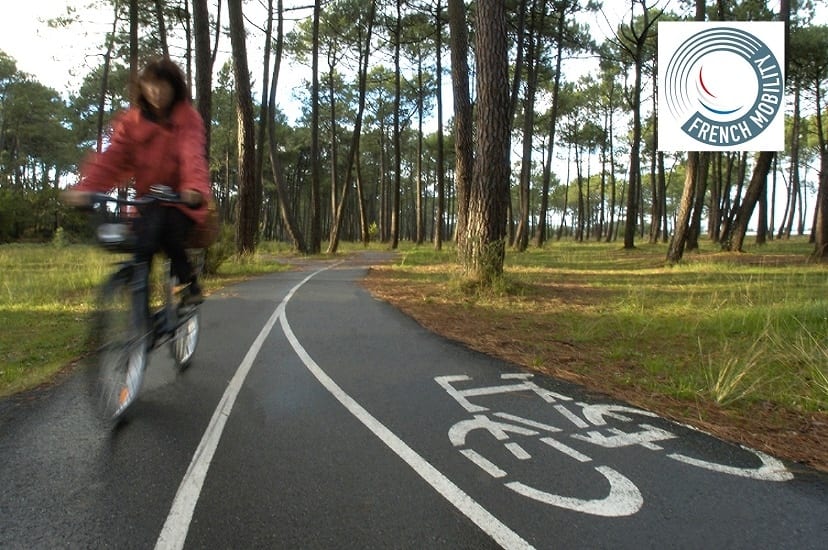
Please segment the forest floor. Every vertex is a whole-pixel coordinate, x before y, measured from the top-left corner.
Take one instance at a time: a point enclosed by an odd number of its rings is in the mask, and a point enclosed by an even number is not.
[[[704,399],[689,399],[658,394],[635,383],[637,369],[641,375],[646,367],[625,361],[609,362],[601,350],[552,339],[541,348],[532,343],[541,335],[555,335],[554,321],[543,327],[543,320],[533,319],[531,330],[527,330],[526,321],[517,310],[513,318],[489,315],[486,309],[445,299],[445,293],[431,281],[402,276],[389,267],[380,265],[371,269],[362,283],[374,296],[385,301],[411,317],[427,329],[482,353],[508,361],[530,370],[578,384],[595,393],[603,394],[697,428],[728,441],[762,451],[774,456],[828,472],[828,412],[797,411],[763,402],[740,407],[723,407]],[[591,299],[584,287],[570,286],[563,290],[555,285],[547,287],[547,293],[532,295],[538,307],[560,307],[561,302],[580,304]]]

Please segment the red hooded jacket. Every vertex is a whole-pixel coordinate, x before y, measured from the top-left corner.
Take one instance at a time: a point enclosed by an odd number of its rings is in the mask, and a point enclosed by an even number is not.
[[[199,208],[192,209],[184,205],[170,205],[178,208],[198,224],[204,223],[207,215],[207,205],[211,192],[207,159],[205,155],[205,134],[204,125],[200,115],[188,102],[180,102],[174,106],[168,121],[161,123],[153,121],[143,115],[139,108],[133,107],[118,115],[113,122],[113,127],[109,146],[100,154],[92,153],[81,166],[81,181],[74,189],[82,191],[108,192],[134,177],[134,187],[138,196],[147,193],[151,185],[160,184],[170,186],[174,191],[193,190],[200,192],[204,200]]]

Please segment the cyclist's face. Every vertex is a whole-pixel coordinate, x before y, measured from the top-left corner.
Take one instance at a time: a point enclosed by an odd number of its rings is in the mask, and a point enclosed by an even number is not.
[[[173,102],[174,92],[172,84],[165,80],[161,79],[152,79],[148,80],[142,80],[140,84],[143,95],[156,114],[165,114]]]

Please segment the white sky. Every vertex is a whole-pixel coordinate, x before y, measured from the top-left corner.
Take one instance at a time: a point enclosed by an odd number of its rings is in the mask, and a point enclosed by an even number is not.
[[[112,27],[112,14],[107,12],[85,12],[82,25],[74,24],[65,28],[50,29],[46,21],[66,13],[67,6],[79,8],[89,4],[91,0],[0,0],[0,6],[5,8],[0,16],[0,49],[16,61],[18,70],[30,74],[39,82],[58,91],[65,97],[78,90],[82,78],[89,70],[86,66],[86,56],[100,55],[104,36]],[[303,78],[309,78],[309,69],[283,66],[281,74],[277,98],[291,119],[298,115],[298,105],[291,99],[290,87],[299,85]],[[252,35],[248,42],[248,57],[251,62],[250,69],[254,77],[254,95],[258,95],[261,89],[261,70],[252,65],[252,60],[262,59],[260,33],[248,25],[248,32]],[[223,36],[218,50],[226,52],[230,49],[229,39]],[[227,25],[227,11],[224,5],[222,12],[222,24]],[[216,72],[220,69],[223,62],[220,58],[216,63]],[[88,65],[96,65],[99,61],[91,59]],[[258,5],[253,3],[250,9],[256,9]],[[292,105],[296,112],[291,112]]]
[[[84,67],[85,56],[98,54],[102,38],[111,26],[111,13],[98,13],[85,16],[83,26],[75,24],[68,28],[50,29],[45,20],[65,13],[67,6],[79,7],[89,4],[91,0],[0,0],[0,4],[5,8],[0,16],[0,49],[15,59],[19,70],[31,74],[41,83],[55,89],[65,95],[67,91],[77,89],[80,80],[76,75],[82,75],[87,71]],[[282,103],[290,101],[289,92],[282,92],[301,80],[303,74],[307,78],[306,70],[283,70],[280,79],[296,79],[291,83],[287,81],[279,87],[279,97]],[[255,43],[255,36],[248,44],[248,59],[259,59],[260,44]],[[820,5],[817,20],[824,23],[828,18],[828,3],[816,2]],[[608,30],[606,21],[600,20],[595,22],[594,31],[602,35]],[[254,68],[250,67],[257,81],[262,78]],[[613,17],[619,16],[611,8],[606,15]],[[222,14],[223,24],[227,22],[226,6]],[[223,37],[225,50],[229,49],[229,41]],[[618,0],[612,0],[604,3],[611,6],[613,2],[622,3]],[[252,8],[257,7],[256,3],[251,3]]]
[[[40,82],[61,92],[65,90],[70,79],[69,72],[78,67],[82,61],[88,41],[80,32],[61,29],[49,29],[44,20],[65,12],[67,4],[73,3],[66,0],[30,0],[19,2],[15,0],[1,0],[6,6],[0,19],[0,49],[16,61],[18,69],[32,75]]]

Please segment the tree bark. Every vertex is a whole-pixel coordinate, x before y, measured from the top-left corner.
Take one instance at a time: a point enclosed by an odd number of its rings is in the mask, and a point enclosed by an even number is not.
[[[327,253],[332,254],[336,253],[339,243],[339,236],[343,220],[346,203],[353,180],[354,165],[359,166],[359,147],[366,100],[367,78],[370,54],[370,48],[376,11],[376,0],[372,0],[367,23],[366,37],[360,46],[360,68],[358,76],[359,86],[358,109],[353,130],[345,175],[345,180],[339,202],[336,206]],[[362,203],[361,179],[357,178],[359,212],[361,231],[363,240],[367,245],[367,223]]]
[[[729,251],[743,251],[743,246],[749,222],[759,198],[760,194],[765,192],[767,185],[767,178],[775,152],[767,151],[762,151],[758,155],[752,176],[744,197],[732,225],[724,239],[722,249]]]
[[[548,208],[549,192],[551,185],[551,170],[557,121],[558,116],[563,46],[563,34],[565,26],[565,12],[562,8],[558,15],[559,19],[556,34],[557,49],[556,58],[556,68],[554,80],[552,102],[550,117],[549,132],[545,166],[543,172],[543,181],[540,202],[538,222],[534,239],[535,246],[539,248],[543,245],[546,239],[547,224],[546,220]]]
[[[290,202],[288,196],[284,179],[284,172],[276,146],[277,142],[274,117],[276,106],[276,92],[280,70],[283,47],[283,0],[278,0],[278,15],[277,40],[275,56],[266,116],[266,123],[269,141],[269,152],[280,216],[287,232],[293,243],[294,248],[299,252],[307,253],[307,246],[302,233],[289,206]]]
[[[322,0],[315,0],[314,4],[312,26],[312,79],[311,102],[311,183],[310,218],[310,230],[308,252],[312,254],[318,254],[321,250],[321,217],[320,172],[319,115],[319,33],[321,4]]]
[[[442,91],[442,9],[441,0],[437,0],[436,13],[436,47],[437,107],[437,167],[436,182],[437,190],[434,235],[434,246],[436,250],[441,250],[443,241],[443,231],[445,212],[445,172],[443,118]]]
[[[169,50],[168,46],[165,19],[163,11],[163,4],[162,0],[155,0],[155,12],[158,28],[159,40],[161,45],[162,53],[165,57],[169,57]]]
[[[465,242],[467,231],[469,200],[474,161],[473,144],[473,125],[469,83],[468,48],[468,28],[466,23],[465,6],[463,0],[448,0],[447,4],[450,30],[450,42],[453,102],[455,118],[454,127],[455,149],[455,182],[457,201],[457,224],[455,230],[455,240],[462,264],[467,262],[464,256],[466,249]]]
[[[402,24],[402,0],[396,0],[396,17],[394,31],[394,91],[393,139],[394,149],[394,174],[392,196],[391,225],[391,248],[396,249],[399,245],[401,185],[402,155],[401,130],[401,72],[400,59]]]
[[[195,87],[197,102],[197,108],[204,122],[206,137],[206,153],[209,157],[211,144],[212,96],[212,72],[213,62],[210,49],[210,26],[207,0],[193,0],[193,21],[195,53],[195,66],[196,70]]]
[[[247,254],[255,251],[258,229],[260,205],[256,197],[254,124],[253,105],[246,50],[244,20],[242,10],[242,0],[228,0],[228,9],[230,28],[230,33],[236,91],[235,95],[238,120],[238,167],[239,189],[236,241],[236,251],[241,254]]]
[[[474,164],[469,210],[468,233],[465,243],[466,272],[485,285],[489,285],[502,275],[505,252],[506,215],[509,198],[509,141],[510,127],[508,87],[502,84],[508,80],[508,47],[505,10],[502,0],[480,0],[477,5],[476,48],[478,63],[477,88],[478,106],[476,115],[477,125],[477,158]]]

